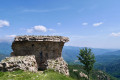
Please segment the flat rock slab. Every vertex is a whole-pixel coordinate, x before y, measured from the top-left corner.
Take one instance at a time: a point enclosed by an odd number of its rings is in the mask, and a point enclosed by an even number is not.
[[[15,40],[13,41],[45,41],[58,42],[68,42],[69,40],[69,38],[68,37],[58,36],[30,36],[24,35],[26,36],[19,36],[15,37]]]

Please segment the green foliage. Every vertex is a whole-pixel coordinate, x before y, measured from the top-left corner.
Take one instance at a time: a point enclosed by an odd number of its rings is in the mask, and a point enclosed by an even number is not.
[[[102,55],[96,56],[96,62],[97,62],[94,67],[97,69],[103,70],[104,71],[110,74],[115,77],[119,78],[120,80],[120,54],[119,56],[120,51],[114,51],[116,52],[112,52],[105,55]],[[114,55],[113,56],[113,54],[114,54]]]
[[[92,54],[90,47],[89,49],[87,48],[82,48],[84,49],[80,49],[80,54],[79,52],[78,61],[79,59],[82,64],[83,62],[84,67],[84,71],[85,69],[87,73],[89,78],[90,71],[93,69],[93,66],[95,62],[95,57],[93,53]]]
[[[120,59],[116,60],[106,63],[104,62],[98,63],[100,64],[95,64],[95,68],[98,69],[102,70],[110,74],[115,77],[119,78],[120,80]],[[101,59],[102,59],[102,58],[101,57]],[[117,58],[116,57],[116,59],[117,59]]]
[[[86,78],[84,78],[80,77],[79,73],[82,72],[86,74],[86,72],[83,68],[83,66],[79,65],[68,65],[70,76],[71,77],[77,80],[86,80]],[[79,71],[74,72],[73,70],[75,69]]]
[[[70,74],[70,78],[71,77],[77,80],[86,80],[86,78],[81,78],[79,74],[81,72],[85,73],[86,74],[87,74],[82,65],[68,65]],[[98,74],[101,78],[102,76],[102,80],[108,80],[107,77],[111,78],[109,79],[112,80],[118,80],[118,79],[104,72],[99,70],[94,70],[94,68],[91,72],[90,76],[90,80],[98,80]],[[75,69],[79,71],[75,72],[72,70]]]
[[[21,70],[16,70],[18,71],[8,72],[0,72],[0,80],[14,80],[12,79],[17,80],[76,80],[72,78],[64,75],[57,72],[55,72],[52,70],[48,70],[47,72],[47,69],[44,73],[40,72],[35,73],[27,71],[25,72]]]

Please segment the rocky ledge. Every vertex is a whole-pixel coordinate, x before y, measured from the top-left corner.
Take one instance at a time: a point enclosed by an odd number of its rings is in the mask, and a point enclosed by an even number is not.
[[[69,40],[69,38],[68,37],[58,36],[30,36],[26,35],[24,36],[16,36],[14,41],[45,41],[58,42],[68,42]]]

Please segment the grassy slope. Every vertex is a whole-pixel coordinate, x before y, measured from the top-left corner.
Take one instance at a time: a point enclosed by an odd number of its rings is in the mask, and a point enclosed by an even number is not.
[[[17,70],[19,71],[9,72],[0,72],[0,80],[14,80],[12,79],[17,80],[75,80],[71,78],[62,74],[60,74],[57,72],[51,71],[53,70],[45,71],[44,73],[40,73],[39,71],[39,73],[25,72],[21,70]]]

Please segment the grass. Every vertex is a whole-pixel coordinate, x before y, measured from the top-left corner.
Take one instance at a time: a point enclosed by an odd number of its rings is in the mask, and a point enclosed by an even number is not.
[[[39,72],[35,73],[27,71],[25,72],[21,70],[16,70],[18,71],[8,72],[0,72],[0,80],[75,80],[73,78],[66,76],[57,72],[55,72],[51,70],[44,71],[43,73]]]

